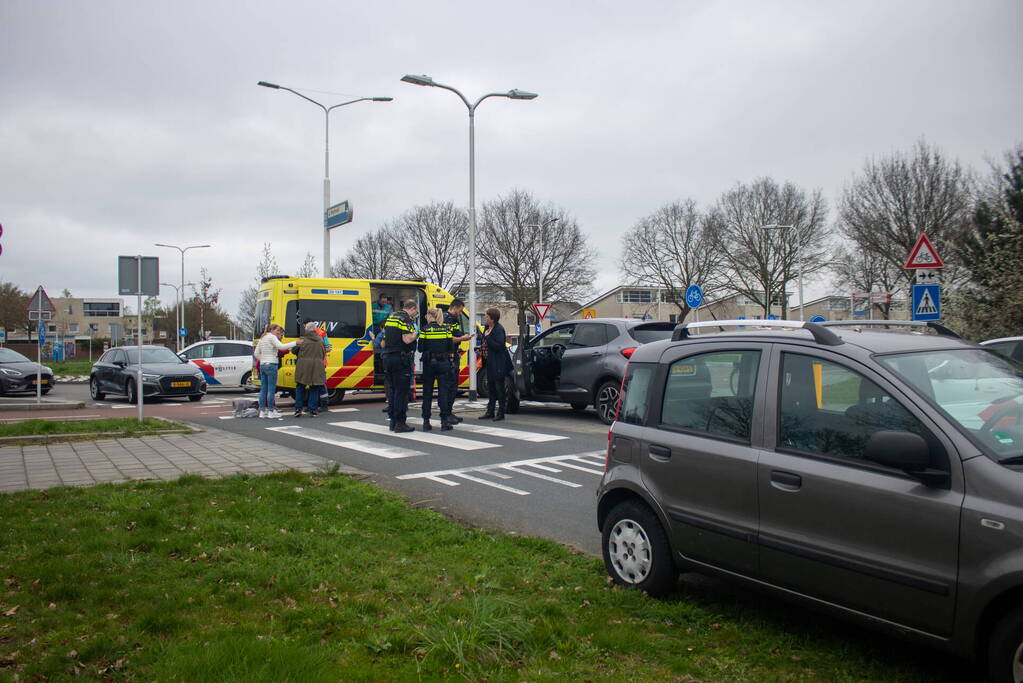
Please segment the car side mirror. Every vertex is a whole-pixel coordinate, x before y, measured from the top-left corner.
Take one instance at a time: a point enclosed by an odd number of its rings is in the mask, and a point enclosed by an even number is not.
[[[911,432],[883,430],[875,433],[869,438],[865,446],[864,456],[867,460],[902,471],[931,487],[939,487],[947,484],[948,473],[940,470],[930,469],[930,450],[926,441],[919,435]]]

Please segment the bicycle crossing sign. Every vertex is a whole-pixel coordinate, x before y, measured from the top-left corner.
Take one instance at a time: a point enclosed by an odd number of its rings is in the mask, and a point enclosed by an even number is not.
[[[923,321],[941,320],[941,308],[940,285],[936,284],[914,284],[912,288],[912,319]]]
[[[911,251],[904,266],[905,269],[936,269],[945,267],[944,263],[938,254],[937,250],[929,239],[925,234],[921,233],[915,245]]]

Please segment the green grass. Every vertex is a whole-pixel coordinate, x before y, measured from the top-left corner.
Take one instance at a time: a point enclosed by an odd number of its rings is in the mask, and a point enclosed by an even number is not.
[[[546,541],[464,528],[431,511],[413,509],[396,496],[340,474],[287,474],[208,480],[192,475],[171,483],[147,482],[0,495],[0,679],[44,680],[84,679],[214,681],[403,681],[451,679],[502,681],[562,680],[707,681],[936,681],[956,675],[946,659],[847,628],[774,602],[707,583],[685,583],[675,599],[660,601],[609,584],[601,563]]]
[[[173,430],[191,432],[188,428],[178,424],[152,418],[146,418],[141,423],[135,418],[108,418],[91,420],[50,420],[34,419],[16,423],[0,424],[0,437],[4,437],[50,435],[94,433],[114,433],[126,436],[142,436],[162,431]]]
[[[87,359],[73,359],[75,360],[53,361],[44,361],[43,364],[52,369],[55,376],[69,375],[88,376],[95,361],[90,361]],[[97,357],[101,354],[96,354]]]

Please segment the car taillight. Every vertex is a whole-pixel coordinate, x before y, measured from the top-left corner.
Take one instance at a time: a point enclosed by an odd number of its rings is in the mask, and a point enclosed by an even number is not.
[[[608,433],[608,440],[606,452],[605,463],[605,472],[609,471],[610,464],[611,454],[612,432],[610,427]]]
[[[630,348],[621,349],[620,352],[623,356],[627,358],[631,358],[631,356],[635,351],[637,347],[628,347]]]

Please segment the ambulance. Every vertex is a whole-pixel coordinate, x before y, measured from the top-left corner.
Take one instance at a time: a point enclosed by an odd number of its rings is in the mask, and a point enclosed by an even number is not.
[[[313,320],[326,334],[325,340],[331,345],[326,364],[327,388],[332,406],[340,403],[347,391],[366,390],[384,391],[384,373],[380,355],[374,352],[373,338],[379,331],[373,322],[373,309],[382,294],[387,296],[395,309],[399,309],[403,300],[412,299],[418,303],[420,328],[426,325],[425,312],[433,306],[445,311],[454,297],[441,287],[421,281],[399,281],[271,276],[263,279],[256,300],[253,325],[253,339],[256,344],[269,323],[281,325],[285,330],[283,341],[288,342],[303,336],[303,324]],[[277,385],[279,392],[294,392],[296,355],[290,352],[281,361]],[[468,340],[460,345],[459,387],[469,387],[469,373],[467,365]],[[468,317],[462,313],[463,329],[468,329]]]

